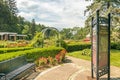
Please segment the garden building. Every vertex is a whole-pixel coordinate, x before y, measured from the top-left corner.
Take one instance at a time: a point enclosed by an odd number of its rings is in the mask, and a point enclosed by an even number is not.
[[[5,40],[5,41],[9,40],[16,41],[18,39],[25,39],[26,35],[23,35],[12,32],[0,32],[0,40]]]

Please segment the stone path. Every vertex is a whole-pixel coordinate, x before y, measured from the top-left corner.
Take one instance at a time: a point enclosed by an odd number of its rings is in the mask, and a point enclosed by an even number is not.
[[[34,80],[94,80],[96,79],[91,79],[91,65],[90,61],[88,61],[84,60],[71,57],[67,56],[67,59],[69,63],[65,63],[65,64],[54,67],[44,71],[37,76]],[[114,78],[110,80],[120,80],[120,68],[112,66],[111,67],[111,77]],[[108,79],[103,79],[103,78],[100,80],[106,80]]]

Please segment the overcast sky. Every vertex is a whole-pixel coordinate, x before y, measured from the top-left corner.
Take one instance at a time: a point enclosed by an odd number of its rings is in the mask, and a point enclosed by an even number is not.
[[[87,2],[83,0],[16,0],[17,2],[17,6],[19,11],[18,15],[20,15],[24,17],[26,18],[24,19],[31,21],[33,19],[35,19],[36,23],[44,24],[44,25],[58,28],[59,29],[64,28],[73,27],[77,26],[82,27],[84,26],[84,22],[86,18],[84,15],[84,11],[86,8],[86,6],[91,4],[91,2]]]

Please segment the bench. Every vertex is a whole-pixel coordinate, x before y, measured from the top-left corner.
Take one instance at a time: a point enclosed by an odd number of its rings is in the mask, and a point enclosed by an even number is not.
[[[24,76],[29,74],[33,72],[30,70],[35,70],[35,64],[33,63],[28,63],[25,57],[26,56],[20,56],[18,57],[4,61],[0,62],[0,80],[18,80]]]

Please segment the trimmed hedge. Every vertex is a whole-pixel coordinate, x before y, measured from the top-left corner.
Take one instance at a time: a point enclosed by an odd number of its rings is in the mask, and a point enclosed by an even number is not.
[[[20,51],[34,49],[31,47],[22,47],[20,48],[0,48],[0,54],[11,52]]]
[[[120,50],[120,43],[113,43],[112,41],[111,45],[111,49],[115,49]]]
[[[68,44],[66,48],[67,51],[70,52],[77,51],[81,50],[89,48],[88,49],[92,48],[91,47],[91,44],[89,43],[82,43],[80,44]],[[113,43],[112,41],[111,45],[111,49],[113,49],[120,50],[120,43]]]
[[[0,54],[0,61],[8,60],[9,59],[14,58],[18,56],[24,55],[28,58],[26,59],[31,59],[35,60],[41,57],[47,57],[51,56],[52,57],[56,57],[54,56],[60,52],[60,51],[64,49],[65,48],[57,47],[54,47],[50,48],[37,48],[29,50],[21,51],[9,53],[9,56],[8,53],[2,54]]]
[[[82,50],[87,48],[90,49],[91,48],[91,44],[89,43],[86,44],[86,43],[82,44],[68,44],[67,47],[67,51],[70,52]]]
[[[0,48],[4,48],[4,45],[0,45]]]

